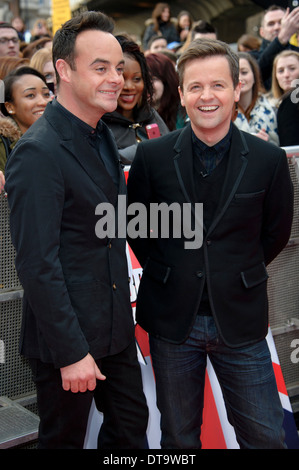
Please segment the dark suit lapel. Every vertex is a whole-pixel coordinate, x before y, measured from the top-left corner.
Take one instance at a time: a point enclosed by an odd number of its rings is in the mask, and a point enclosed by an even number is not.
[[[103,194],[103,198],[116,205],[117,201],[118,190],[115,185],[105,166],[97,154],[96,150],[85,139],[81,133],[75,131],[74,125],[71,120],[67,118],[65,114],[56,107],[55,113],[51,105],[46,107],[45,116],[51,124],[56,130],[61,139],[60,144],[69,151],[82,167],[92,180],[98,187]],[[117,148],[111,136],[108,131],[107,136],[109,140],[109,147],[111,147],[111,152],[115,152],[115,159],[118,158]]]
[[[248,161],[246,157],[248,153],[248,148],[243,134],[233,125],[232,141],[228,157],[228,162],[225,180],[221,192],[219,204],[213,221],[207,232],[210,233],[218,223],[222,217],[231,201],[239,185],[246,168]],[[191,126],[187,126],[180,134],[174,146],[174,163],[179,183],[187,202],[191,203],[196,202],[196,198],[194,182],[194,176],[193,157],[191,131]],[[192,210],[194,209],[192,204]]]
[[[115,205],[116,203],[118,191],[104,164],[97,154],[95,149],[82,139],[82,136],[74,133],[72,139],[68,140],[64,140],[60,143],[71,152],[76,160],[77,160],[89,176],[102,192],[107,200]]]
[[[248,149],[245,139],[241,132],[233,125],[233,130],[230,151],[229,149],[228,161],[225,179],[223,186],[217,211],[214,220],[209,228],[208,233],[212,231],[218,223],[222,217],[235,194],[245,171],[248,161],[247,157]]]
[[[191,126],[189,125],[181,131],[181,132],[174,146],[174,164],[180,186],[183,193],[185,197],[187,202],[192,203],[196,201],[194,181],[193,153],[192,147]]]

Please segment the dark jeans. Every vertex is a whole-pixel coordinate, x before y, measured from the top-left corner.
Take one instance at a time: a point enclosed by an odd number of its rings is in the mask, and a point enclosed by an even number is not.
[[[229,421],[234,426],[237,440],[241,448],[256,448],[265,449],[284,448],[284,432],[282,426],[284,415],[278,393],[270,354],[266,340],[244,347],[231,349],[224,344],[219,335],[214,321],[211,316],[198,316],[188,339],[182,344],[176,345],[150,337],[151,353],[156,380],[158,407],[161,413],[162,448],[179,448],[192,449],[201,447],[200,436],[204,395],[204,387],[207,353],[213,366],[222,390]]]
[[[145,448],[148,411],[142,385],[140,366],[137,359],[135,341],[127,349],[114,356],[106,357],[97,362],[99,368],[106,377],[106,381],[97,381],[97,387],[93,392],[77,393],[63,390],[62,385],[60,370],[55,368],[50,364],[45,364],[38,360],[29,360],[33,373],[33,378],[36,385],[38,410],[40,419],[39,438],[39,448],[48,449],[78,449],[83,448],[90,409],[93,397],[98,409],[103,412],[104,417],[98,438],[98,447],[104,449],[136,449]]]

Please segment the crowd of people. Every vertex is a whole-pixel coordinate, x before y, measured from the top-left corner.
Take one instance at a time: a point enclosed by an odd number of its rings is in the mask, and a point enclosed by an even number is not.
[[[158,124],[160,135],[185,126],[188,121],[188,117],[180,102],[176,64],[179,57],[189,46],[192,41],[203,37],[221,40],[212,24],[202,20],[193,18],[189,12],[183,9],[175,19],[171,14],[170,6],[166,3],[157,3],[150,19],[146,21],[144,33],[140,45],[126,33],[122,39],[123,47],[130,47],[131,52],[124,51],[126,60],[125,75],[125,85],[116,111],[105,116],[105,120],[114,131],[122,162],[130,164],[133,160],[137,142],[147,137],[146,126],[154,123]],[[242,88],[240,100],[232,114],[235,124],[241,129],[277,145],[286,146],[299,144],[298,133],[293,131],[298,126],[299,114],[295,92],[299,78],[299,49],[297,38],[299,27],[299,8],[290,11],[272,4],[264,13],[259,31],[260,37],[247,34],[242,35],[237,42],[237,48],[242,66],[239,71]],[[18,16],[10,24],[0,23],[0,77],[3,81],[8,74],[21,66],[30,66],[44,75],[52,98],[56,93],[56,76],[52,59],[52,35],[45,19],[37,19],[30,32],[26,31],[24,23]],[[3,114],[3,104],[0,133],[3,138],[0,143],[1,162],[0,166],[2,186],[4,178],[6,156],[22,133],[17,123],[18,116],[12,113],[7,116]],[[138,70],[131,78],[129,70],[133,57]],[[41,114],[40,110],[32,113],[32,122]],[[291,109],[292,118],[288,119],[286,110]],[[283,125],[284,118],[288,120],[288,126]]]
[[[148,413],[137,359],[127,277],[126,237],[100,237],[95,231],[95,207],[108,201],[118,210],[118,196],[127,194],[122,165],[131,164],[127,188],[129,203],[142,202],[148,209],[152,203],[203,201],[204,244],[196,251],[183,247],[187,237],[127,237],[143,269],[137,304],[137,321],[149,334],[157,388],[157,401],[161,414],[162,448],[200,448],[206,357],[208,353],[221,383],[228,415],[241,448],[285,448],[282,413],[266,339],[268,320],[266,283],[267,267],[289,240],[292,220],[292,187],[283,145],[292,145],[299,134],[290,130],[298,127],[299,106],[294,99],[299,71],[297,35],[299,28],[299,7],[291,11],[274,5],[264,12],[258,42],[249,37],[238,40],[238,52],[221,40],[212,24],[194,18],[185,10],[173,21],[168,3],[157,3],[139,45],[128,33],[113,35],[113,23],[102,13],[86,12],[68,21],[52,38],[42,21],[32,33],[33,41],[20,51],[23,29],[0,23],[0,71],[3,59],[4,102],[1,107],[0,178],[8,196],[12,240],[16,250],[16,269],[24,290],[21,353],[29,358],[36,384],[40,419],[40,448],[82,448],[92,397],[105,416],[98,440],[99,448],[145,448]],[[281,118],[289,112],[286,106],[294,105],[288,138]],[[15,59],[8,64],[7,55]]]

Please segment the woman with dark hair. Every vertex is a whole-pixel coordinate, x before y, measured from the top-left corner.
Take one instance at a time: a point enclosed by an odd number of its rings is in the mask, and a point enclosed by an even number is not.
[[[279,139],[277,131],[277,126],[276,113],[265,96],[265,92],[261,83],[260,72],[259,67],[255,59],[248,52],[238,52],[239,62],[239,74],[241,85],[241,90],[240,99],[238,105],[238,113],[234,122],[237,127],[242,130],[253,134],[262,139],[273,143],[279,146]]]
[[[103,115],[102,120],[106,123],[113,133],[118,147],[121,161],[125,164],[131,164],[134,158],[138,142],[149,138],[147,125],[157,124],[160,135],[170,132],[163,120],[152,106],[153,88],[151,77],[144,54],[140,50],[139,46],[133,41],[125,36],[115,36],[122,48],[124,56],[124,85],[118,99],[118,105],[116,111]]]
[[[1,112],[4,117],[0,118],[0,170],[4,172],[7,158],[10,152],[18,140],[43,113],[47,104],[51,99],[49,90],[44,77],[36,70],[27,66],[23,66],[8,74],[4,81],[4,91],[5,89],[4,103],[1,103]]]
[[[180,42],[180,38],[176,28],[177,21],[173,21],[171,17],[171,12],[169,4],[165,3],[157,3],[153,10],[151,19],[146,23],[147,25],[143,37],[143,51],[147,50],[149,41],[151,37],[158,34],[166,38],[168,44],[175,42]]]
[[[146,60],[152,76],[154,90],[153,99],[153,105],[166,124],[170,131],[177,129],[175,128],[183,127],[179,122],[179,118],[183,122],[184,113],[182,107],[180,107],[180,99],[178,89],[179,84],[177,72],[171,60],[163,54],[159,53],[146,55]]]
[[[193,23],[193,19],[189,11],[185,10],[183,10],[178,14],[177,19],[177,31],[181,44],[182,44],[186,41],[188,34],[192,27]]]

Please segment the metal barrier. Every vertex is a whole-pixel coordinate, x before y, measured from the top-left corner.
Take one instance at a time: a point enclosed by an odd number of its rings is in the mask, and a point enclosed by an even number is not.
[[[31,411],[36,412],[36,404],[35,387],[32,381],[31,372],[26,360],[18,353],[19,335],[21,325],[22,303],[23,290],[16,273],[14,265],[15,251],[11,242],[9,226],[9,211],[6,197],[1,193],[0,198],[0,340],[1,344],[0,363],[0,449],[26,445],[36,439],[38,423],[38,416]]]
[[[18,351],[19,335],[21,323],[22,301],[23,290],[15,271],[14,264],[15,251],[11,243],[9,227],[9,212],[7,200],[2,193],[0,199],[0,322],[0,422],[2,412],[8,413],[9,407],[14,412],[13,405],[17,406],[19,412],[23,406],[24,418],[29,419],[30,425],[27,435],[25,431],[19,440],[16,435],[6,442],[2,446],[16,446],[18,442],[27,442],[35,438],[36,434],[32,427],[33,418],[26,413],[31,408],[35,412],[35,388],[31,378],[31,372],[25,359],[20,356]],[[291,345],[293,340],[299,340],[299,147],[286,147],[291,177],[294,185],[295,195],[295,209],[291,236],[288,245],[271,264],[268,269],[270,275],[268,285],[270,313],[270,324],[287,389],[294,412],[299,412],[299,365],[292,362],[291,358],[292,350]],[[0,429],[0,447],[1,449],[1,427]]]
[[[291,359],[295,344],[299,345],[299,146],[293,146],[284,148],[287,153],[290,172],[294,188],[294,217],[290,239],[288,244],[275,260],[268,267],[269,277],[268,284],[270,325],[286,386],[294,413],[299,413],[299,357],[297,353],[298,360]]]

